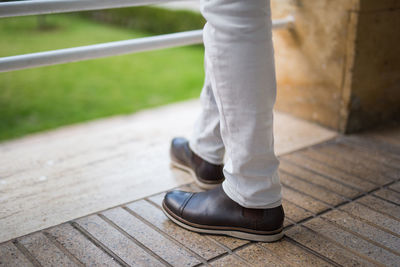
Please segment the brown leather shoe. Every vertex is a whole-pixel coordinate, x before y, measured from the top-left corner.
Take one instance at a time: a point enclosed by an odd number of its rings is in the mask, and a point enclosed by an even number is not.
[[[283,229],[284,211],[282,206],[269,209],[251,209],[242,207],[227,196],[220,185],[216,188],[205,192],[195,193],[175,190],[166,194],[163,201],[162,207],[164,212],[173,222],[186,229],[197,232],[212,234],[220,234],[254,241],[271,242],[279,240],[283,237]]]
[[[216,165],[208,162],[204,160],[198,156],[190,149],[188,139],[178,137],[173,139],[171,143],[170,153],[171,161],[171,165],[178,168],[186,171],[190,173],[193,177],[198,186],[204,189],[211,189],[222,183],[224,180],[223,169],[223,165]]]

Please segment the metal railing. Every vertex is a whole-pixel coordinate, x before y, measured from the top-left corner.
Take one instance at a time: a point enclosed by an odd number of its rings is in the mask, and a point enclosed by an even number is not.
[[[35,53],[5,57],[0,57],[0,72],[4,72],[44,66],[73,62],[105,57],[160,49],[202,43],[202,30],[193,30],[184,32],[120,41],[57,50]],[[0,18],[68,12],[76,11],[95,10],[155,4],[170,2],[170,0],[56,0],[41,0],[37,1],[32,1],[10,2],[0,3]],[[273,20],[273,29],[283,28],[287,27],[294,22],[294,18],[290,16],[286,18],[278,20]]]

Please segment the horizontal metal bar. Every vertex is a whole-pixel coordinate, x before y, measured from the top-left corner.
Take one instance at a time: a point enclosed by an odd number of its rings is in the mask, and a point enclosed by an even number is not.
[[[140,52],[172,47],[196,44],[202,43],[202,30],[191,31],[162,35],[121,41],[64,49],[14,56],[0,58],[0,72],[4,72],[23,69],[73,62],[118,55]],[[273,29],[288,27],[293,21],[292,16],[287,18],[273,21]]]
[[[43,52],[14,56],[0,58],[0,72],[16,70],[72,62],[81,61],[91,59],[125,54],[159,49],[180,46],[202,43],[202,30],[196,30],[194,31],[190,31],[143,38],[142,38],[91,45]]]
[[[118,8],[134,6],[140,6],[170,2],[170,0],[55,0],[31,0],[25,1],[6,2],[0,3],[0,18],[33,15],[49,14],[54,13],[61,13],[79,11],[96,10],[114,8]],[[184,0],[177,0],[182,1]]]

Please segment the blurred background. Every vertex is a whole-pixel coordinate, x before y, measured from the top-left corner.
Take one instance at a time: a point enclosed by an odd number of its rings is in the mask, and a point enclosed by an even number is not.
[[[376,128],[384,124],[399,123],[400,113],[400,51],[399,47],[400,1],[378,1],[364,0],[350,1],[280,0],[271,0],[272,18],[278,20],[292,16],[296,21],[287,29],[274,30],[273,35],[278,92],[275,109],[326,127],[338,132],[349,134]],[[60,126],[112,115],[132,113],[142,109],[198,97],[203,83],[203,46],[196,45],[162,50],[10,72],[0,74],[0,141]],[[160,5],[41,16],[30,16],[0,19],[0,57],[129,39],[155,35],[201,29],[206,21],[199,15],[199,1],[182,1]]]
[[[198,97],[203,83],[203,46],[196,45],[157,51],[147,52],[52,66],[10,72],[0,73],[0,141],[60,126],[112,115],[132,113],[142,109]],[[201,29],[205,22],[201,15],[196,11],[198,3],[194,2],[172,3],[166,5],[138,7],[64,14],[7,18],[0,19],[0,57],[100,43],[189,30]]]

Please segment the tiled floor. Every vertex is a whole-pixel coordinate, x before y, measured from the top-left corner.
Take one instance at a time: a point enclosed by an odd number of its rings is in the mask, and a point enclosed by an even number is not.
[[[164,193],[154,195],[74,220],[0,244],[0,266],[77,266],[194,266],[198,265],[225,266],[400,266],[400,143],[400,130],[396,129],[354,136],[343,136],[281,156],[281,165],[280,170],[283,187],[284,205],[287,217],[285,224],[286,235],[281,241],[273,243],[262,243],[252,242],[220,236],[198,234],[181,229],[165,217],[160,208],[160,204]],[[198,190],[194,184],[189,183],[181,187],[190,190]]]
[[[189,183],[191,181],[189,176],[170,169],[168,152],[170,139],[175,135],[189,136],[194,122],[200,110],[199,101],[190,101],[146,111],[132,115],[109,118],[63,128],[0,144],[0,243],[11,239],[109,208]],[[280,155],[333,138],[336,133],[281,113],[275,113],[276,152]]]

